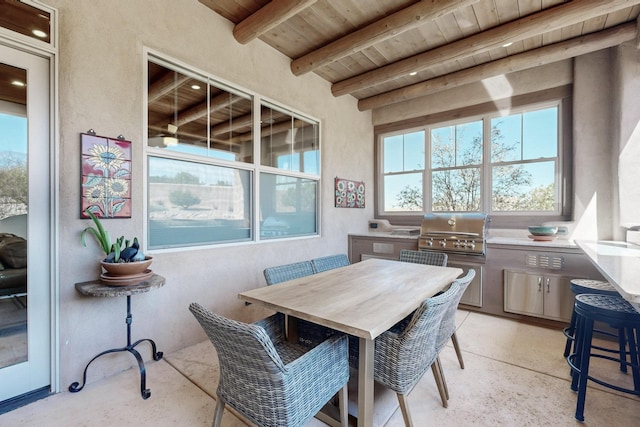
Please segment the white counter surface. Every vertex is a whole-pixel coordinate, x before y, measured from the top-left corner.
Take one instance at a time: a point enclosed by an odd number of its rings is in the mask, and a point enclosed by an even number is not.
[[[611,284],[613,284],[620,294],[640,311],[640,246],[632,243],[613,241],[577,241],[576,244],[580,247],[590,260]]]
[[[526,237],[497,237],[488,236],[486,243],[489,244],[496,244],[515,245],[536,247],[555,248],[569,248],[576,249],[577,245],[573,240],[561,239],[558,238],[552,241],[535,241]]]

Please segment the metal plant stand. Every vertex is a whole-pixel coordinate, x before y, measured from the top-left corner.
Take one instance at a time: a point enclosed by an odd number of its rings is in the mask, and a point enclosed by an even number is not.
[[[140,387],[142,398],[145,399],[149,398],[151,393],[146,387],[146,371],[143,359],[140,354],[135,348],[139,344],[143,342],[149,342],[151,346],[153,359],[156,361],[161,360],[163,356],[163,352],[157,351],[155,342],[152,339],[146,338],[138,340],[132,344],[131,341],[131,326],[132,322],[131,305],[131,295],[146,292],[164,285],[165,278],[155,274],[143,281],[126,286],[110,286],[106,285],[99,280],[75,284],[77,290],[84,295],[98,297],[104,297],[127,296],[127,313],[126,317],[127,339],[127,345],[124,347],[109,349],[98,354],[90,360],[84,369],[82,383],[74,382],[68,388],[70,392],[78,392],[82,390],[86,384],[87,370],[93,361],[106,354],[126,351],[132,354],[136,358],[140,373],[141,382]]]

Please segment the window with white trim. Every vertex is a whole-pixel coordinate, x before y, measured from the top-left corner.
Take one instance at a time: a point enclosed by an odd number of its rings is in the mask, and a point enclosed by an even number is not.
[[[378,211],[381,216],[408,215],[426,212],[486,212],[495,216],[505,215],[560,216],[562,211],[562,143],[560,101],[512,111],[507,115],[495,114],[414,128],[380,135],[378,151],[380,160],[378,188],[380,192]]]
[[[195,71],[149,53],[148,60],[147,148],[147,239],[149,249],[158,249],[319,235],[319,214],[320,150],[318,121],[301,115],[254,94],[233,87],[201,72]]]

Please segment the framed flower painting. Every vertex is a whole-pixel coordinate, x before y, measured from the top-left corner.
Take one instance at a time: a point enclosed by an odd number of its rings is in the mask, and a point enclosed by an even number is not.
[[[335,207],[346,208],[365,208],[365,186],[364,182],[344,179],[336,177],[335,180]]]
[[[81,218],[89,218],[84,211],[88,209],[97,216],[103,218],[131,218],[131,142],[123,139],[103,137],[84,132],[81,136],[82,162],[82,189]]]

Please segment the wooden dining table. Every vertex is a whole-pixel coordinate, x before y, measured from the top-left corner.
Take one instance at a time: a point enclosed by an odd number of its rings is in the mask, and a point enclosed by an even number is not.
[[[462,269],[409,263],[385,259],[372,258],[358,263],[273,285],[250,290],[239,294],[239,299],[261,305],[274,310],[355,336],[359,338],[358,413],[358,426],[373,427],[374,379],[374,339],[415,310],[421,302],[437,293],[462,274]]]

